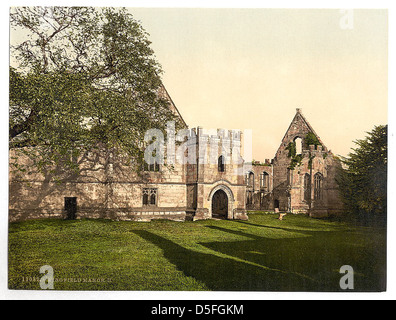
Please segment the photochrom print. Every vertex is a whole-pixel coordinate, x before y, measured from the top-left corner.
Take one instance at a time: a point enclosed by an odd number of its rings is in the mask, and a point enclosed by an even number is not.
[[[362,292],[386,292],[388,78],[388,11],[383,9],[148,8],[120,7],[10,7],[9,136],[8,290],[106,291]]]

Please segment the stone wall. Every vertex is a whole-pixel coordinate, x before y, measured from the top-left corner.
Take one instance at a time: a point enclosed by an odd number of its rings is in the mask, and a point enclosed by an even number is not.
[[[340,167],[340,163],[331,151],[326,147],[302,114],[298,108],[296,114],[284,137],[273,161],[273,174],[274,178],[273,191],[273,195],[274,201],[279,201],[279,210],[295,213],[305,213],[315,217],[324,217],[342,212],[342,206],[337,187],[336,179],[337,171]],[[296,162],[292,163],[289,147],[290,143],[301,144],[296,146],[300,153],[294,158]],[[321,177],[320,188],[320,197],[315,196],[315,176]],[[316,144],[307,145],[308,134],[312,136],[316,137]]]
[[[336,181],[337,172],[340,168],[340,162],[325,145],[302,114],[301,109],[297,109],[296,114],[281,142],[274,159],[263,164],[256,162],[246,172],[247,196],[247,202],[246,206],[248,210],[267,210],[274,211],[277,207],[280,212],[302,213],[307,214],[313,217],[324,217],[341,214],[343,209]],[[268,188],[269,192],[264,192],[260,183],[260,176],[263,172],[267,172],[271,178]],[[322,178],[320,188],[320,198],[315,193],[315,174]],[[291,155],[290,143],[295,144],[295,153],[297,157]],[[312,137],[316,138],[316,144],[308,145],[308,139],[312,140]],[[249,179],[249,173],[254,175],[254,184]]]
[[[58,174],[59,182],[49,170],[47,174],[32,171],[22,174],[15,174],[10,171],[9,188],[9,220],[13,221],[47,217],[66,218],[67,214],[65,210],[65,198],[76,198],[77,206],[77,218],[104,218],[130,220],[149,220],[153,218],[161,218],[165,217],[180,220],[185,218],[187,205],[187,191],[185,181],[185,166],[176,164],[172,170],[163,165],[160,172],[141,172],[137,173],[131,168],[113,158],[111,162],[102,149],[95,154],[85,155],[83,159],[78,159],[81,163],[81,173],[77,175],[70,173],[61,172],[61,169],[53,168]],[[156,189],[157,195],[155,206],[143,205],[143,192],[144,188]],[[29,167],[29,160],[25,157],[19,157],[19,161]]]
[[[246,203],[247,210],[273,210],[273,167],[270,161],[267,158],[264,163],[255,162],[250,166],[245,168],[246,175],[245,178],[245,182],[247,186],[247,198],[252,196],[251,202],[247,200],[247,205]],[[253,179],[249,178],[253,176]],[[264,179],[264,174],[266,175]]]
[[[305,213],[315,217],[321,217],[338,214],[343,211],[335,178],[340,167],[340,163],[331,151],[326,147],[298,109],[294,118],[286,133],[274,158],[263,163],[255,162],[250,166],[246,165],[240,155],[243,147],[241,132],[219,129],[215,132],[207,133],[201,128],[190,130],[190,139],[184,142],[185,152],[177,155],[179,161],[171,166],[161,164],[159,172],[151,172],[132,169],[123,159],[117,158],[110,152],[100,148],[95,152],[85,154],[78,160],[81,170],[79,174],[64,172],[63,168],[47,168],[46,172],[37,172],[27,158],[20,155],[17,160],[29,169],[19,174],[10,173],[9,220],[14,221],[44,217],[65,218],[69,214],[66,210],[66,198],[73,198],[77,205],[77,218],[107,218],[112,219],[148,221],[152,219],[164,219],[183,220],[187,218],[196,220],[213,218],[214,194],[223,192],[227,206],[224,218],[231,219],[247,219],[246,210],[276,210],[295,213]],[[289,144],[298,141],[299,145],[299,159],[292,166]],[[155,203],[144,203],[144,195],[149,192],[155,195]],[[315,175],[320,175],[320,198],[316,195]],[[317,138],[316,144],[307,145],[308,133]],[[54,179],[54,171],[59,179]],[[10,157],[16,156],[11,152]]]
[[[226,191],[229,197],[229,211],[227,219],[246,218],[245,209],[245,188],[243,174],[239,176],[237,170],[243,168],[243,162],[226,161],[224,173],[218,170],[218,163],[194,162],[189,163],[177,162],[171,166],[161,165],[159,172],[137,171],[126,164],[121,158],[117,158],[106,150],[99,148],[96,152],[88,153],[75,160],[79,163],[81,170],[79,174],[64,171],[62,167],[56,168],[47,168],[46,173],[38,172],[33,170],[18,174],[10,172],[9,186],[10,190],[9,209],[9,220],[14,221],[47,217],[66,218],[68,214],[66,207],[66,198],[73,198],[77,207],[76,218],[101,218],[121,220],[131,220],[148,221],[152,219],[162,219],[183,220],[187,217],[194,219],[203,219],[212,218],[211,208],[213,189],[220,188]],[[200,134],[198,129],[194,131],[198,133],[197,138],[187,142],[187,148],[186,152],[196,156],[196,162],[206,156],[211,156],[211,151],[205,141],[209,137]],[[143,204],[143,193],[153,191],[155,195],[155,204]],[[19,163],[34,168],[27,157],[22,156],[18,157]],[[224,150],[220,143],[217,151],[221,155]],[[218,142],[222,142],[222,138],[218,138]],[[219,134],[223,134],[220,129]]]

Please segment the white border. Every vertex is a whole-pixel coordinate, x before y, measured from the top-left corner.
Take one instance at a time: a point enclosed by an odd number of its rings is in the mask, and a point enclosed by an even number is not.
[[[1,140],[1,169],[0,174],[1,184],[0,203],[1,207],[0,218],[0,299],[14,300],[19,299],[53,299],[57,300],[70,299],[103,299],[110,300],[117,299],[150,300],[228,300],[232,299],[241,300],[259,300],[273,299],[296,300],[304,299],[319,300],[347,300],[358,299],[365,300],[394,299],[396,282],[393,273],[395,266],[393,245],[395,232],[393,232],[396,211],[393,199],[389,196],[388,217],[388,267],[387,271],[388,285],[386,293],[327,293],[251,292],[165,292],[147,291],[129,292],[105,291],[101,292],[81,291],[76,292],[58,291],[20,291],[7,289],[8,197],[8,113],[7,107],[8,103],[8,46],[4,45],[1,51],[2,98],[2,104],[0,120]],[[394,195],[395,168],[394,164],[395,154],[395,134],[394,125],[396,102],[394,92],[391,88],[395,88],[395,65],[392,58],[396,56],[394,35],[395,37],[395,6],[394,1],[350,1],[346,0],[324,1],[319,3],[315,1],[269,1],[265,2],[248,0],[240,1],[203,0],[199,1],[173,0],[162,1],[156,0],[106,1],[51,1],[50,5],[57,5],[73,6],[78,5],[109,6],[144,7],[186,7],[195,8],[199,7],[218,8],[226,7],[239,8],[356,8],[389,9],[389,82],[388,86],[389,98],[388,102],[389,110],[389,164],[388,179],[389,183],[388,194]],[[9,7],[25,5],[49,5],[49,1],[2,1],[1,6],[1,30],[9,30]],[[9,43],[8,33],[2,32],[1,44]]]

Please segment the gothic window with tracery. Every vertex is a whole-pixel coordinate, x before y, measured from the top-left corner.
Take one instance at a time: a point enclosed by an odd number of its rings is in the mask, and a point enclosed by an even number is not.
[[[319,172],[315,174],[314,179],[314,199],[317,200],[322,199],[323,193],[323,175]]]
[[[153,206],[157,205],[157,189],[155,188],[143,188],[143,205],[146,206]]]

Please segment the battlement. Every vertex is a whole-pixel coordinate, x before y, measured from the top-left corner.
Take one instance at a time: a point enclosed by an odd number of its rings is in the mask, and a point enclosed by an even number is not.
[[[235,129],[230,129],[232,130],[222,128],[212,129],[206,129],[202,127],[192,128],[193,131],[199,138],[224,139],[236,141],[241,141],[242,139],[242,134],[241,130]]]

